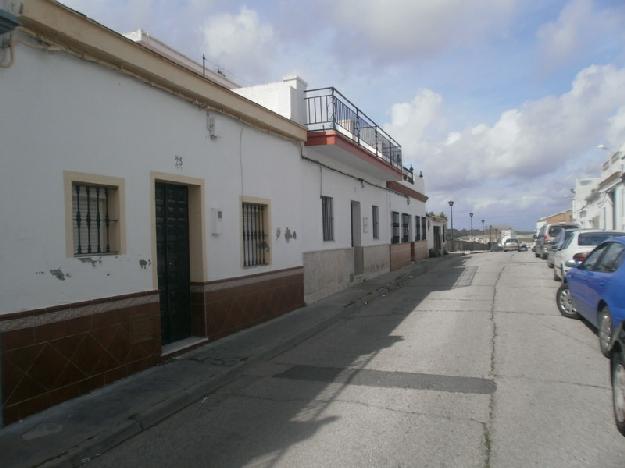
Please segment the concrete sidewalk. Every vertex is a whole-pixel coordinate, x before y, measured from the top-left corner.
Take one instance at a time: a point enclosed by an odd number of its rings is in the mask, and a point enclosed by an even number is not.
[[[320,301],[263,324],[201,347],[140,373],[20,421],[0,430],[0,464],[3,468],[39,466],[77,466],[102,453],[156,424],[230,382],[249,366],[277,355],[325,329],[356,307],[362,306],[400,287],[405,280],[455,262],[461,254],[455,254],[446,257],[427,259],[354,286]]]

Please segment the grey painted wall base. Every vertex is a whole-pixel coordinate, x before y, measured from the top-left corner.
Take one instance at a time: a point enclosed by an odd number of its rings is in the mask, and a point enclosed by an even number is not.
[[[388,245],[363,247],[364,274],[354,276],[354,248],[318,251],[304,253],[304,299],[307,304],[313,303],[323,298],[340,291],[355,283],[386,273],[390,271],[390,254]]]

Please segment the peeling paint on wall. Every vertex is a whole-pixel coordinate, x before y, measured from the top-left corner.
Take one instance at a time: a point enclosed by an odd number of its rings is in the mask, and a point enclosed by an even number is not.
[[[66,274],[60,268],[58,269],[53,269],[49,270],[50,274],[56,278],[61,281],[65,281],[66,278],[70,278],[71,276],[70,274]]]
[[[151,264],[151,260],[140,259],[139,262],[140,268],[144,270],[146,270],[148,266],[152,265]]]
[[[276,230],[276,239],[279,239],[281,234],[281,230],[280,227],[277,227]]]
[[[285,230],[285,238],[288,243],[291,239],[297,239],[297,234],[295,230],[291,231],[289,227],[286,227]]]
[[[98,264],[102,264],[102,259],[101,257],[97,258],[89,257],[79,257],[79,260],[83,263],[89,263],[94,269]]]

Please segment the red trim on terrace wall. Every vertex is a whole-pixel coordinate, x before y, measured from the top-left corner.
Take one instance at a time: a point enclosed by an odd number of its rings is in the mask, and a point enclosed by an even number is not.
[[[392,181],[387,181],[387,188],[399,193],[420,201],[425,202],[428,200],[428,197],[422,193],[400,184],[400,183]]]
[[[376,156],[364,148],[358,145],[348,138],[337,131],[331,130],[321,132],[317,131],[313,132],[309,131],[307,141],[304,146],[314,146],[335,145],[351,153],[362,160],[373,164],[384,170],[388,170],[392,171],[394,175],[402,176],[402,171]]]

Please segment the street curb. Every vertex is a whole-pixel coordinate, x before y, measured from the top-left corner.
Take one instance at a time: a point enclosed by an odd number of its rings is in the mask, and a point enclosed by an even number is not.
[[[343,310],[307,329],[296,334],[282,342],[230,368],[222,374],[209,381],[190,386],[174,397],[167,399],[145,411],[132,416],[111,429],[106,429],[90,438],[84,443],[35,466],[42,467],[79,467],[154,426],[199,401],[205,396],[230,383],[248,368],[260,362],[274,357],[328,328],[352,312],[354,305],[366,298],[370,301],[383,295],[377,290],[364,293],[352,302],[343,306]],[[447,256],[430,259],[404,267],[405,271],[391,282],[397,284],[411,276],[421,276],[435,267],[465,255],[455,253]],[[246,333],[253,329],[248,329],[238,333]],[[225,339],[234,339],[236,334]],[[388,294],[394,289],[387,289]]]

